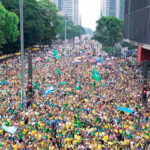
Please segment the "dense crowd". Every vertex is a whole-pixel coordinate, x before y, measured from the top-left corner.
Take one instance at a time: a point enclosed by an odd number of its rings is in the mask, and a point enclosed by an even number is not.
[[[83,58],[81,53],[74,53],[61,57],[61,51],[58,50],[60,57],[59,59],[50,56],[49,50],[45,52],[34,55],[33,60],[33,83],[37,83],[35,87],[33,84],[35,94],[32,100],[32,104],[24,112],[21,100],[21,62],[20,57],[9,59],[0,64],[0,68],[1,80],[8,84],[0,84],[0,149],[4,150],[5,149],[16,150],[20,149],[39,150],[99,150],[103,149],[114,150],[128,149],[135,150],[146,150],[150,149],[150,109],[149,104],[145,105],[141,99],[142,83],[141,81],[142,77],[135,65],[131,65],[135,60],[131,58],[108,58],[104,57],[102,61],[103,65],[99,66],[96,66],[101,78],[101,82],[95,81],[92,79],[92,75],[95,63],[88,61],[94,57],[89,51],[92,51],[91,43],[86,45],[86,52]],[[2,125],[6,125],[8,127],[15,126],[18,130],[13,134],[5,131],[2,127]],[[46,96],[45,97],[44,92],[50,84],[55,90]],[[130,113],[118,110],[118,107],[128,108],[134,112]],[[27,59],[25,62],[25,77],[28,78]],[[74,62],[74,57],[78,57],[82,58],[79,63]],[[80,45],[77,49],[84,49],[84,45]],[[80,82],[80,88],[76,89],[77,83]],[[41,57],[43,60],[37,60],[37,57]],[[113,65],[107,65],[110,61]],[[98,55],[96,51],[94,56]],[[49,57],[46,59],[43,57]]]

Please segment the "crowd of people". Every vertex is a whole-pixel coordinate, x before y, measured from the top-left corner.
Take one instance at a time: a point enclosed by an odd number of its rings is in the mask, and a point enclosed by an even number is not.
[[[24,110],[21,100],[21,61],[19,56],[14,58],[9,59],[0,64],[0,72],[2,83],[0,86],[0,149],[20,150],[24,149],[27,150],[99,150],[103,149],[108,150],[119,150],[123,149],[140,150],[146,150],[150,149],[150,109],[149,104],[145,105],[141,99],[142,83],[142,77],[135,65],[129,65],[136,60],[124,58],[109,58],[103,57],[102,64],[104,65],[99,66],[94,62],[88,61],[96,56],[101,57],[101,51],[92,53],[92,46],[94,42],[88,42],[91,44],[86,43],[86,49],[84,54],[76,52],[69,55],[61,55],[62,50],[57,49],[59,58],[53,57],[51,55],[54,49],[49,49],[45,52],[38,52],[33,58],[33,89],[35,93],[27,110]],[[94,66],[95,64],[101,78],[100,82],[94,80],[92,77]],[[3,129],[2,125],[9,127],[16,127],[17,131],[13,134]],[[25,60],[25,72],[26,84],[28,79],[28,73],[27,60]],[[53,87],[54,91],[45,96],[44,93],[49,86]],[[118,106],[134,111],[131,113],[119,110],[118,110]],[[85,48],[81,43],[77,48],[79,50]],[[79,62],[74,62],[75,57],[79,57],[81,58]],[[80,87],[76,89],[77,83],[80,83]],[[41,60],[37,60],[37,56],[41,58]],[[111,66],[107,64],[111,62]]]

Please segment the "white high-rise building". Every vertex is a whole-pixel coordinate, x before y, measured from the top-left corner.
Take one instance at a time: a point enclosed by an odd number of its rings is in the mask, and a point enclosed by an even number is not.
[[[102,7],[101,5],[101,12],[102,16],[109,16],[109,12],[110,4],[110,0],[102,0],[101,3]]]
[[[74,0],[74,21],[73,21],[75,25],[79,25],[79,5],[78,0]]]
[[[116,6],[117,8],[116,13],[116,17],[120,19],[124,19],[125,3],[125,0],[116,0]]]
[[[53,0],[56,5],[57,9],[67,16],[69,20],[70,20],[76,25],[80,24],[79,23],[79,5],[78,0]]]
[[[120,0],[116,0],[116,17],[119,18],[120,18]]]
[[[122,19],[124,18],[124,14],[125,0],[101,0],[101,8],[100,17],[105,16],[114,16],[118,18],[118,19]]]
[[[61,3],[61,11],[65,13],[70,20],[74,22],[74,15],[75,17],[74,12],[75,7],[74,4],[74,0],[62,0]]]

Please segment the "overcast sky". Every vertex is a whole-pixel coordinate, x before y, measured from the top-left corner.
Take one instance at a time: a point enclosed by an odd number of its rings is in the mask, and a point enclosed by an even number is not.
[[[82,26],[84,27],[88,27],[94,29],[96,28],[96,22],[99,18],[100,14],[100,0],[79,0],[79,11],[81,15],[82,19]]]

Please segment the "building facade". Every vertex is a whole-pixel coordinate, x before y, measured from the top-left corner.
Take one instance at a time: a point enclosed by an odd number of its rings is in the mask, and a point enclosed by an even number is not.
[[[110,4],[110,0],[102,0],[101,5],[102,5],[101,14],[103,16],[109,16],[109,12]]]
[[[67,16],[69,20],[73,22],[75,25],[79,25],[79,19],[80,21],[79,14],[79,5],[78,0],[53,0],[56,5],[57,9]]]
[[[53,0],[56,5],[57,8],[60,12],[61,10],[61,0]]]
[[[125,0],[116,0],[116,17],[120,19],[124,20],[125,6]]]
[[[124,19],[124,12],[125,4],[125,0],[101,0],[101,9],[100,14],[101,18],[103,16],[114,16],[118,18],[119,19]]]
[[[125,0],[120,0],[120,17],[119,18],[123,20],[124,20],[125,10]]]
[[[74,4],[74,0],[62,0],[61,3],[61,11],[64,12],[65,15],[67,15],[68,19],[74,22],[74,18],[75,16],[74,11],[75,7]]]
[[[74,0],[74,21],[73,21],[75,25],[78,25],[79,23],[79,5],[78,0]]]
[[[138,51],[138,61],[141,62],[148,60],[150,61],[150,1],[148,0],[126,0],[125,3],[125,13],[124,32],[124,39],[125,41],[130,42],[138,46],[139,46]]]
[[[117,7],[116,2],[118,0],[109,0],[109,16],[116,16],[117,9],[116,5]]]

